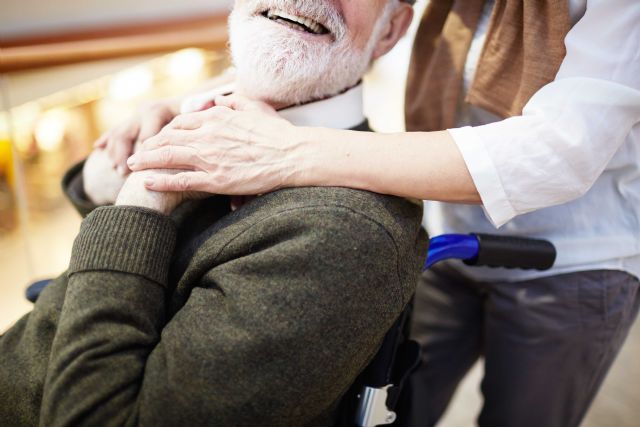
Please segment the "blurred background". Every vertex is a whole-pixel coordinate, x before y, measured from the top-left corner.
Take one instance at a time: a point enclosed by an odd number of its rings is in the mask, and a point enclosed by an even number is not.
[[[0,22],[0,270],[3,274],[0,283],[0,331],[4,329],[31,307],[23,298],[24,287],[33,280],[57,276],[67,268],[72,243],[81,219],[63,197],[59,181],[67,168],[85,157],[100,134],[134,113],[141,103],[188,91],[209,77],[219,74],[229,66],[226,51],[226,18],[231,2],[226,0],[103,1],[95,0],[58,0],[54,2],[35,0],[11,0],[2,2]]]
[[[80,217],[65,200],[59,182],[67,168],[87,156],[94,141],[100,134],[133,114],[141,103],[187,92],[208,78],[221,74],[228,68],[226,17],[233,0],[109,0],[57,0],[53,2],[38,0],[3,0],[0,15],[0,273],[0,334],[32,307],[24,297],[24,287],[38,279],[55,277],[66,269],[73,241],[80,223]],[[640,394],[637,390],[640,379],[640,327],[637,323],[584,424],[591,427],[640,427]],[[374,129],[384,132],[403,131],[404,85],[415,22],[409,35],[371,70],[365,81],[365,109]],[[481,404],[479,388],[483,368],[478,364],[462,385],[440,426],[472,426]],[[417,3],[418,16],[427,1]],[[549,383],[553,387],[553,376],[550,372]]]

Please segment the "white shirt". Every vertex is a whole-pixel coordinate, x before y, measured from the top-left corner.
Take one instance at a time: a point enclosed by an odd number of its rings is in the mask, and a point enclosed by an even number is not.
[[[324,127],[338,129],[352,129],[362,124],[366,120],[363,109],[363,86],[361,83],[356,86],[336,96],[318,101],[308,103],[287,108],[277,111],[280,116],[296,126],[313,127]]]
[[[432,235],[448,232],[481,232],[538,237],[551,240],[558,248],[558,259],[553,270],[546,272],[460,267],[464,273],[477,279],[521,280],[545,275],[594,269],[617,269],[640,276],[640,0],[569,0],[570,11],[574,24],[565,40],[567,54],[554,81],[539,90],[525,106],[522,115],[504,120],[476,107],[464,106],[458,118],[458,128],[449,130],[462,154],[483,202],[483,207],[445,204],[427,205],[425,222]],[[492,2],[488,3],[466,61],[463,89],[469,89],[486,32]]]

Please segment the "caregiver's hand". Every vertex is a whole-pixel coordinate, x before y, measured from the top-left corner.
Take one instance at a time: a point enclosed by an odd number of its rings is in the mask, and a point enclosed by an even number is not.
[[[215,98],[216,107],[207,110],[178,116],[157,135],[145,141],[139,151],[129,159],[129,167],[135,171],[149,169],[181,169],[176,175],[151,174],[145,178],[145,188],[156,191],[199,191],[216,194],[239,195],[256,195],[286,187],[315,186],[339,186],[419,199],[466,203],[480,203],[481,199],[456,143],[447,131],[386,134],[314,127],[297,127],[279,117],[271,107],[236,96]]]
[[[129,158],[128,165],[133,171],[149,169],[177,169],[184,170],[174,175],[150,174],[145,181],[146,188],[156,191],[202,191],[216,194],[239,195],[253,195],[268,192],[292,183],[295,166],[301,161],[296,158],[295,149],[300,139],[300,130],[278,116],[274,109],[266,104],[249,100],[237,95],[216,97],[215,106],[205,111],[179,115],[155,136],[146,140],[138,152]]]

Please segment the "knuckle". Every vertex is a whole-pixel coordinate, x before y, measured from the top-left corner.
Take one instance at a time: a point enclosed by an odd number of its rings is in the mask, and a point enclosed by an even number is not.
[[[121,139],[123,140],[132,139],[136,136],[139,130],[139,124],[137,123],[133,124],[133,123],[122,128],[117,132],[117,136]]]
[[[213,107],[207,111],[211,117],[216,118],[221,118],[226,116],[231,109],[229,107],[223,106],[215,106]]]
[[[166,133],[162,132],[161,132],[156,135],[155,136],[144,141],[143,144],[144,145],[148,147],[161,147],[166,145],[166,140],[167,138],[165,137]]]
[[[198,163],[198,164],[202,163],[202,157],[194,150],[189,150],[189,151],[186,155],[186,159],[189,163],[194,164]]]
[[[157,143],[157,135],[155,135],[151,137],[141,141],[141,147],[144,149],[149,147]]]
[[[190,189],[191,185],[190,181],[186,175],[178,175],[176,178],[176,182],[177,186],[180,191],[186,191]]]
[[[120,132],[116,132],[110,136],[109,141],[109,145],[113,147],[113,149],[115,149],[126,141],[130,139],[130,137],[125,133],[118,131]]]
[[[103,133],[102,133],[98,139],[95,141],[107,142],[110,136],[110,132],[108,131]]]
[[[160,160],[164,163],[171,163],[174,158],[174,154],[172,150],[168,148],[164,150],[163,149],[160,155]]]
[[[169,122],[169,126],[172,127],[179,127],[183,125],[184,125],[184,117],[183,115],[179,115],[175,117]]]
[[[125,147],[121,145],[116,148],[116,149],[113,154],[113,156],[116,160],[120,161],[128,157],[128,152],[125,148]]]
[[[148,116],[150,118],[156,118],[164,113],[164,109],[163,105],[154,103],[150,105],[144,110],[144,114]]]
[[[168,108],[164,103],[160,102],[150,102],[152,103],[143,104],[141,107],[141,115],[147,115],[152,117],[156,117],[161,116],[167,112]]]
[[[218,188],[223,189],[227,187],[229,183],[229,178],[227,174],[223,173],[217,173],[213,175],[213,182]]]
[[[113,155],[117,145],[117,141],[114,136],[111,136],[107,141],[106,150],[109,155]]]

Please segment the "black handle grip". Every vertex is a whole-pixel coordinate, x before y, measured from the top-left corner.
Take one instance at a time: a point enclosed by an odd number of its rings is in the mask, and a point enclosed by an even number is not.
[[[547,270],[553,266],[557,255],[555,247],[551,242],[544,240],[528,238],[482,234],[473,234],[477,237],[479,244],[479,251],[477,257],[463,262],[469,265],[526,269]]]

